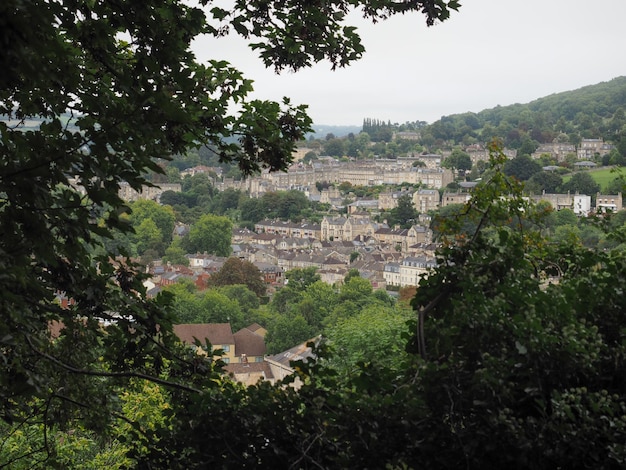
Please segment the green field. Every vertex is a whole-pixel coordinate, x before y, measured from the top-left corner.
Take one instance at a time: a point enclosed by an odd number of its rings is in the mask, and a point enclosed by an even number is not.
[[[621,174],[626,175],[626,168],[622,167],[602,167],[597,169],[583,170],[577,170],[580,171],[587,171],[600,186],[602,191],[607,185],[607,184],[617,177]],[[573,173],[568,174],[563,176],[563,182],[567,182],[571,177]]]

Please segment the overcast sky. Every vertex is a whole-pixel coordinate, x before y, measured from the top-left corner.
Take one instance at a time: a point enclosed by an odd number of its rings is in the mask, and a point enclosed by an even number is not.
[[[216,43],[196,42],[195,49],[199,59],[225,59],[242,71],[246,77],[254,80],[255,98],[278,100],[288,95],[294,104],[309,104],[309,113],[315,124],[340,125],[360,125],[365,117],[400,123],[419,120],[432,122],[443,116],[470,111],[476,112],[499,105],[528,102],[544,96],[606,81],[626,74],[626,0],[461,0],[462,7],[445,22],[427,28],[423,16],[416,14],[401,16],[373,25],[356,18],[352,21],[359,29],[366,51],[363,58],[347,68],[331,72],[328,63],[321,63],[308,70],[278,74],[265,68],[255,54],[247,49],[244,42],[234,37],[221,39]]]

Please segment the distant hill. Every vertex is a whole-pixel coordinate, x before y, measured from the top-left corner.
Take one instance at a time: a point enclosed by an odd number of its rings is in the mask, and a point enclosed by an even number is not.
[[[334,125],[325,125],[322,124],[318,125],[313,125],[314,132],[306,135],[308,139],[311,136],[316,139],[323,139],[330,133],[331,133],[338,138],[346,136],[351,133],[358,134],[362,130],[362,126]]]
[[[473,140],[487,141],[494,137],[500,137],[508,147],[518,148],[526,141],[537,143],[545,143],[560,139],[576,144],[583,138],[602,138],[610,142],[626,130],[626,77],[619,77],[609,81],[584,87],[576,90],[553,94],[526,104],[514,104],[507,106],[500,106],[475,113],[467,113],[445,116],[428,126],[421,132],[426,141],[445,143],[467,143]]]

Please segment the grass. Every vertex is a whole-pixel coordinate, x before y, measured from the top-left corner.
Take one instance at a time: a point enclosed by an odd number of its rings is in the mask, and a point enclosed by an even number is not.
[[[585,170],[577,170],[580,171],[587,171],[600,186],[603,191],[610,182],[621,174],[625,174],[625,168],[621,167],[601,167],[601,168]],[[571,177],[575,173],[570,173],[563,176],[563,182],[567,182]]]

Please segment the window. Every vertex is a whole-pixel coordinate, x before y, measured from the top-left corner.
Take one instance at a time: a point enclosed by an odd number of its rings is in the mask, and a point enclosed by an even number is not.
[[[222,345],[221,349],[225,352],[230,352],[230,345]]]

